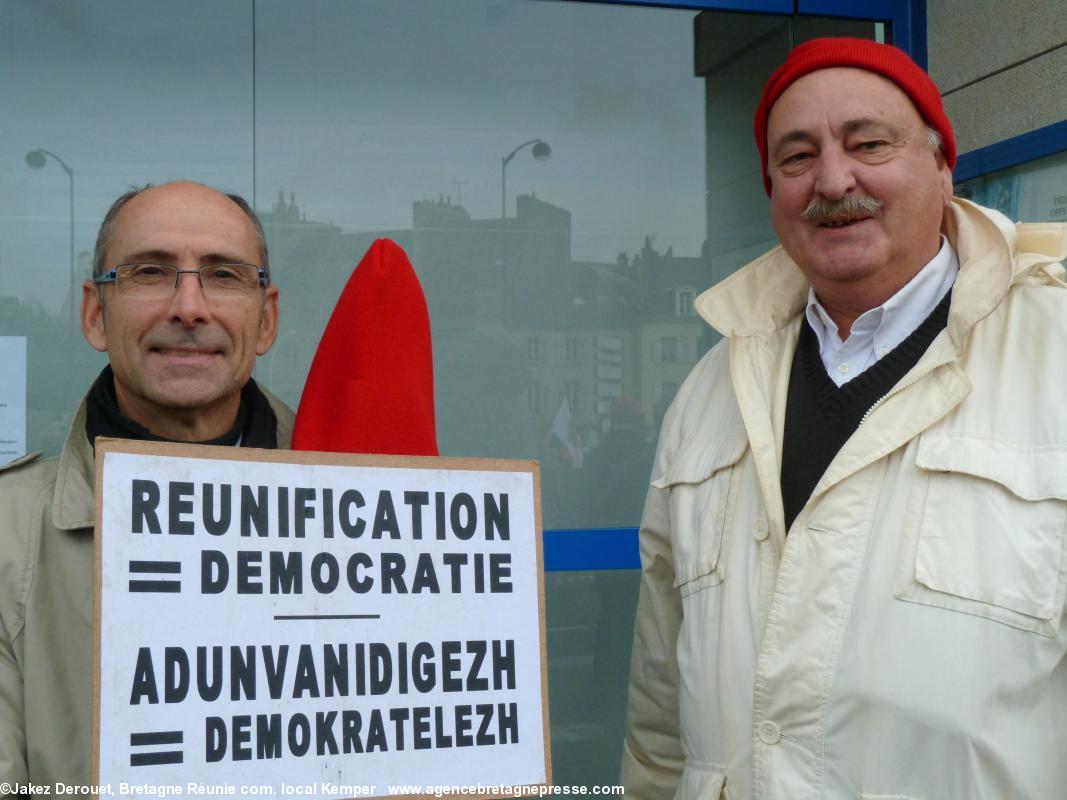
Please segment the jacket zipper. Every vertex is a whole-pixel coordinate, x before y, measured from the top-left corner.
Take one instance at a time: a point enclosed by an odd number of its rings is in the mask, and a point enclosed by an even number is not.
[[[869,407],[862,417],[858,425],[862,425],[873,412],[878,407],[890,397],[908,388],[924,378],[938,367],[950,362],[944,361],[933,365],[913,377],[906,383],[896,385]]]

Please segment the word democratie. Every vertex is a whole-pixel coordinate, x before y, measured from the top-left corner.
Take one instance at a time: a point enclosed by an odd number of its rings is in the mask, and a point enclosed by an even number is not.
[[[508,493],[484,493],[477,499],[467,492],[378,491],[375,496],[351,488],[337,493],[331,488],[238,485],[173,481],[164,484],[148,479],[131,480],[131,530],[132,534],[221,537],[228,534],[255,540],[263,538],[302,540],[313,536],[328,540],[400,540],[406,536],[415,541],[511,541]],[[327,550],[311,554],[298,550],[265,550],[258,547],[229,553],[212,549],[201,550],[201,594],[220,594],[230,589],[238,594],[302,594],[308,586],[316,593],[329,594],[345,586],[357,595],[375,591],[385,594],[453,593],[512,593],[510,552],[441,551],[412,553],[355,551],[341,558]]]

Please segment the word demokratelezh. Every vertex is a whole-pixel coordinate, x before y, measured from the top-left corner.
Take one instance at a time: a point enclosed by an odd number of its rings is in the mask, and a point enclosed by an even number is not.
[[[154,654],[149,647],[139,650],[130,699],[131,705],[183,702],[192,692],[206,702],[288,698],[353,697],[388,694],[497,692],[515,688],[515,642],[509,639],[405,643],[324,644],[320,647],[278,645],[197,647],[193,657],[182,647],[167,647]],[[294,756],[382,752],[393,750],[487,746],[518,742],[518,704],[498,702],[427,706],[332,710],[308,713],[213,716],[205,718],[205,761],[267,759]]]
[[[466,492],[403,491],[398,503],[392,492],[381,489],[371,506],[362,492],[353,488],[337,493],[328,488],[278,486],[273,493],[265,486],[220,484],[171,481],[163,488],[153,480],[135,479],[131,482],[131,532],[137,534],[193,535],[202,532],[214,537],[236,532],[240,537],[275,537],[281,539],[304,539],[310,531],[326,539],[402,539],[402,527],[413,540],[511,540],[508,493],[483,493],[480,503]],[[354,593],[364,594],[376,588],[384,594],[460,592],[511,593],[511,553],[423,552],[409,558],[400,553],[381,552],[376,559],[366,552],[351,553],[343,563],[327,550],[306,558],[301,551],[240,550],[233,557],[215,549],[201,552],[201,594],[220,594],[231,585],[231,562],[235,573],[232,584],[237,594],[299,594],[305,592],[305,575],[315,593],[333,593],[344,581]],[[266,569],[266,585],[261,579]]]

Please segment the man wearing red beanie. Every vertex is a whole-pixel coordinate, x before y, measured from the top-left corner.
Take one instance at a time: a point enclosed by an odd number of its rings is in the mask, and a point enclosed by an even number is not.
[[[1053,412],[1067,395],[1067,378],[1056,343],[1067,334],[1062,260],[1067,254],[1067,227],[1052,224],[1024,225],[952,196],[955,141],[935,84],[902,51],[857,39],[818,39],[799,45],[766,84],[753,126],[779,246],[697,298],[696,309],[724,338],[691,373],[665,417],[641,528],[642,573],[622,774],[631,798],[1051,798],[1067,787],[1062,730],[1067,714],[1067,546],[1067,415]]]

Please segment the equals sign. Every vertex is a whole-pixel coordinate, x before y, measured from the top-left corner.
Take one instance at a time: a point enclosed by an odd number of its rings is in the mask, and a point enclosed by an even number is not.
[[[166,575],[181,575],[181,561],[158,561],[130,560],[129,565],[129,573],[137,575],[143,575],[147,577],[140,579],[129,579],[129,592],[166,593],[179,593],[181,589],[180,577],[176,579],[166,579],[157,576]]]
[[[183,730],[163,731],[140,733],[131,733],[130,738],[131,749],[156,745],[179,745],[183,743]],[[131,752],[130,759],[130,766],[136,766],[183,763],[183,753],[181,749],[173,750],[157,750],[146,752]]]

